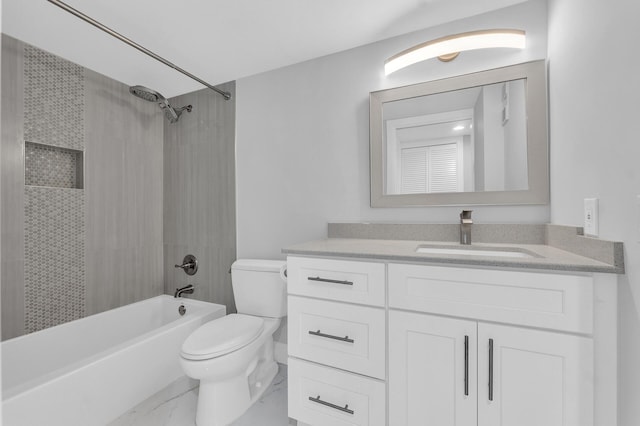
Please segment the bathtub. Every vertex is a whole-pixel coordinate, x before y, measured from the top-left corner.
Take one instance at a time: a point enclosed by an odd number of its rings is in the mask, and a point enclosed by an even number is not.
[[[188,299],[175,299],[171,296],[163,295],[2,342],[2,414],[4,426],[103,426],[183,375],[178,359],[182,343],[190,333],[203,323],[225,315],[225,306]],[[177,310],[182,303],[187,312],[182,317]]]

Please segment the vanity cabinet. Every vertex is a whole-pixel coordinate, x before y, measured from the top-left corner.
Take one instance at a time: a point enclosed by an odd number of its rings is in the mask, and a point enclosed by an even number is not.
[[[455,319],[392,310],[389,314],[389,425],[486,426],[519,426],[564,425],[584,426],[593,424],[593,348],[591,339],[551,332]]]
[[[288,387],[289,416],[305,424],[320,426],[384,426],[386,422],[386,327],[385,294],[386,268],[384,263],[289,257],[287,262],[288,278],[288,351],[289,356]]]
[[[359,261],[314,257],[288,256],[289,341],[289,415],[302,425],[477,426],[607,426],[616,424],[615,352],[607,348],[615,347],[615,274],[521,270],[376,261]]]
[[[570,275],[517,271],[506,271],[420,265],[388,264],[390,310],[389,317],[389,425],[488,426],[593,426],[593,338],[564,333],[569,331],[591,332],[593,328],[593,279],[586,275]],[[456,319],[433,315],[433,313],[455,315],[466,319]],[[491,323],[487,321],[506,322],[510,325]],[[416,310],[424,313],[406,312],[400,310]],[[533,329],[529,327],[544,327],[549,330]]]

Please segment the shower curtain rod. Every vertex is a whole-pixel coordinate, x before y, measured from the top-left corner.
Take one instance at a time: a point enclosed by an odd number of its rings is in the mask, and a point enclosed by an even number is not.
[[[231,93],[223,91],[211,85],[206,82],[158,55],[97,21],[59,0],[47,0],[51,3],[72,14],[90,24],[149,56],[158,61],[166,65],[187,76],[221,95],[227,100],[231,99]]]

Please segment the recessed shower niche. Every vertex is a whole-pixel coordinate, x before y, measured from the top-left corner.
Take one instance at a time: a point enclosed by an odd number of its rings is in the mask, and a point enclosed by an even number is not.
[[[83,189],[83,151],[30,142],[25,142],[25,185],[32,186]]]
[[[24,204],[24,248],[25,262],[24,275],[25,279],[24,296],[24,330],[28,333],[37,331],[85,316],[85,234],[83,174],[83,151],[24,141],[24,173],[25,181]]]

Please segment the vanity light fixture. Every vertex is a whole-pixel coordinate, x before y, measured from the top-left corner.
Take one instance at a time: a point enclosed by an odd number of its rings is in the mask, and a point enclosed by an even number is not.
[[[388,75],[398,70],[421,61],[437,57],[440,61],[447,62],[452,61],[463,51],[487,48],[525,48],[525,31],[513,29],[490,29],[462,33],[443,37],[420,44],[405,50],[393,56],[385,61],[385,74]]]

